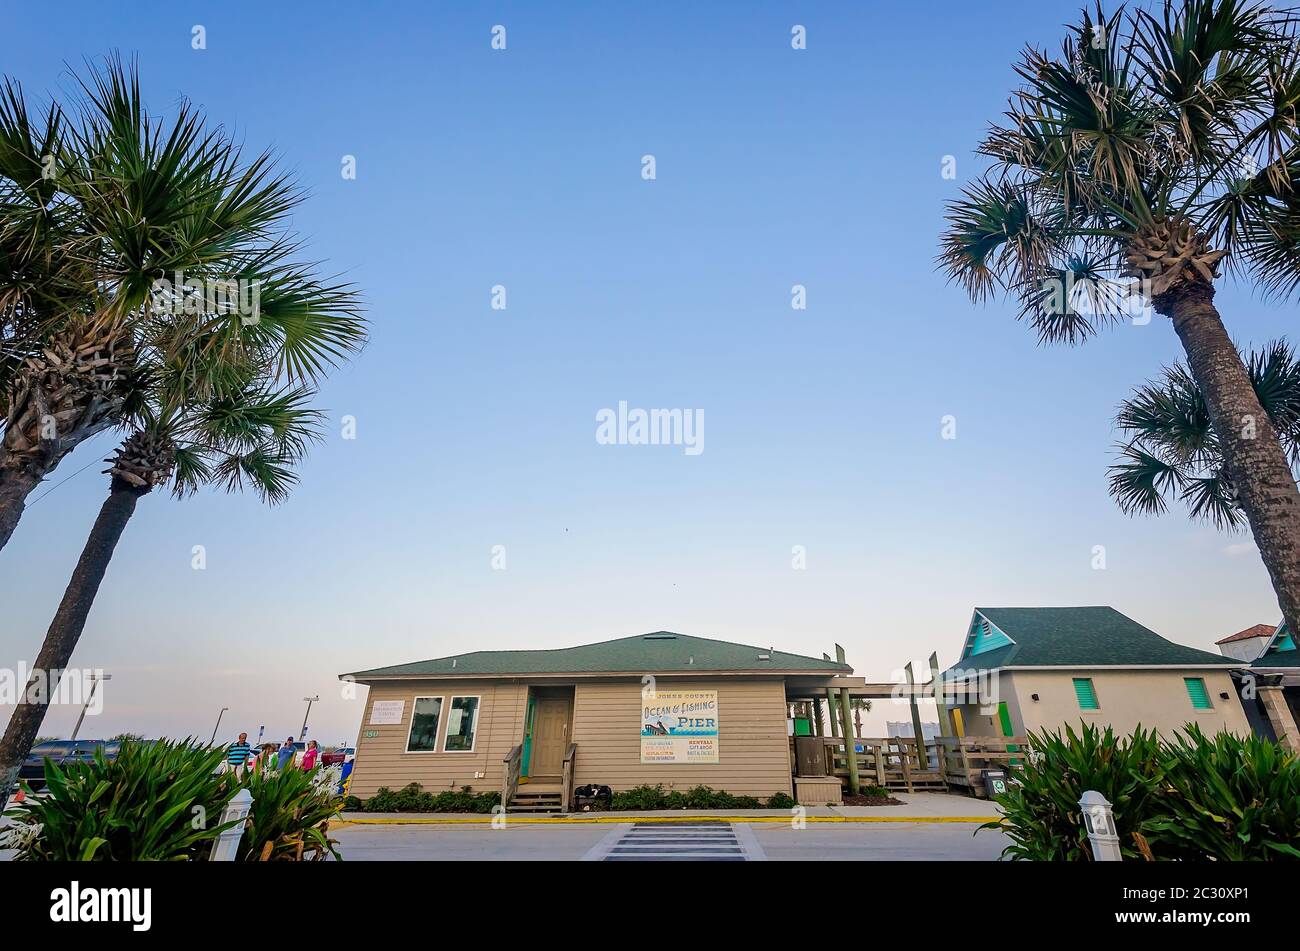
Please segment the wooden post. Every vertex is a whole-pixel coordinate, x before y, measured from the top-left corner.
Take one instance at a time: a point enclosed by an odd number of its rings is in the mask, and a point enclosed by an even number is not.
[[[940,674],[936,651],[932,652],[929,658],[929,662],[934,692],[934,699],[938,713],[941,735],[954,735],[951,721],[943,695],[943,688],[940,678]]]
[[[831,737],[839,737],[841,733],[839,726],[839,718],[836,714],[837,707],[837,703],[833,688],[827,687],[826,691],[831,732]],[[823,653],[823,660],[830,661],[829,655]]]
[[[905,667],[906,676],[909,687],[909,700],[911,716],[914,729],[914,735],[919,749],[923,749],[924,739],[922,725],[915,693],[915,681],[911,661]]]
[[[857,755],[854,741],[849,692],[847,687],[840,687],[840,713],[845,743],[849,774],[849,787],[851,795],[856,796],[860,794],[860,786]],[[845,650],[841,645],[835,644],[836,658],[839,663],[845,663]]]

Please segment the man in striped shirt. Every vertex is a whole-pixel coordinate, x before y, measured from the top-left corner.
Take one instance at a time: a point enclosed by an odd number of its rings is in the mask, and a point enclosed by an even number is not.
[[[247,742],[247,733],[240,733],[237,742],[228,747],[227,765],[232,770],[244,767],[253,752],[251,745]]]

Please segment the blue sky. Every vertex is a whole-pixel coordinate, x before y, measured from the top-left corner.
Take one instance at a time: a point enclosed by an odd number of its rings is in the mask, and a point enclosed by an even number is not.
[[[1115,404],[1180,353],[1168,321],[1116,328],[1080,349],[1040,347],[1008,303],[973,306],[932,267],[944,204],[980,168],[972,150],[1014,83],[1011,65],[1024,43],[1056,45],[1079,4],[1035,3],[510,3],[266,4],[64,4],[55,30],[47,11],[19,4],[8,11],[1,69],[38,95],[69,85],[68,66],[117,50],[137,57],[151,109],[163,114],[186,95],[255,150],[271,146],[312,194],[294,218],[312,256],[364,289],[374,330],[369,348],[323,388],[333,434],[312,454],[293,500],[270,510],[251,497],[145,498],[121,543],[72,663],[113,672],[104,713],[82,733],[209,734],[218,709],[229,706],[222,729],[297,733],[306,695],[321,694],[310,734],[329,742],[356,737],[361,703],[339,696],[338,672],[478,649],[564,646],[663,628],[819,655],[841,642],[858,672],[878,681],[935,650],[952,663],[974,605],[1110,604],[1171,639],[1208,649],[1217,637],[1279,616],[1267,576],[1247,536],[1225,536],[1176,514],[1136,521],[1119,514],[1105,493]],[[97,463],[115,444],[108,434],[67,459],[0,557],[9,626],[0,632],[0,665],[32,661],[107,486]],[[596,412],[627,404],[704,410],[706,451],[596,443]],[[1241,345],[1281,336],[1293,311],[1229,286],[1218,296],[1228,327]],[[42,733],[66,733],[76,711],[53,709]],[[790,49],[791,25],[807,27],[807,50]],[[807,310],[790,308],[791,285],[807,286]],[[489,48],[494,24],[507,27],[507,50]],[[357,439],[339,438],[342,416],[356,417]],[[507,309],[490,308],[491,287],[506,286]],[[207,570],[191,569],[192,546],[206,547]],[[644,154],[655,155],[657,179],[641,179]],[[944,156],[957,157],[956,181],[940,176]],[[957,439],[941,439],[943,416],[956,417]],[[1106,546],[1107,569],[1093,570],[1093,545]],[[194,25],[205,27],[207,49],[190,48]],[[356,156],[356,180],[340,175],[345,155]],[[790,567],[795,545],[806,548],[806,570]],[[505,546],[506,571],[491,567],[495,545]],[[872,721],[906,718],[880,706]]]

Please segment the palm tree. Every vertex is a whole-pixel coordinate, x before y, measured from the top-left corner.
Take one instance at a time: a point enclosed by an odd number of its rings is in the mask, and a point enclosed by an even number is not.
[[[1225,270],[1250,281],[1264,294],[1289,298],[1300,286],[1300,150],[1296,120],[1300,101],[1300,23],[1295,14],[1244,0],[1165,0],[1155,12],[1084,13],[1056,57],[1028,48],[1015,69],[1023,82],[1013,95],[1004,121],[993,126],[979,149],[994,165],[949,206],[939,261],[976,301],[1002,290],[1014,295],[1042,341],[1078,343],[1123,316],[1125,304],[1114,300],[1113,288],[1140,289],[1141,300],[1169,319],[1185,350],[1190,377],[1199,386],[1228,478],[1271,576],[1283,614],[1294,630],[1300,623],[1300,498],[1286,453],[1214,305],[1216,284]]]
[[[293,466],[319,434],[320,412],[309,408],[313,391],[301,386],[273,390],[264,378],[249,380],[240,394],[220,396],[204,403],[157,404],[157,396],[175,392],[169,384],[161,384],[133,409],[131,430],[109,461],[110,487],[34,665],[34,671],[63,671],[68,665],[116,547],[140,499],[159,486],[170,484],[174,495],[184,498],[206,485],[216,485],[231,493],[249,486],[267,503],[282,502],[297,480]],[[0,803],[6,802],[19,767],[31,749],[50,700],[49,690],[28,694],[16,706],[0,743]],[[189,364],[180,362],[172,371],[183,371]]]
[[[207,335],[212,349],[203,366],[211,376],[191,375],[186,386],[199,399],[229,392],[224,360],[242,360],[244,352],[276,352],[286,373],[310,380],[360,346],[365,334],[356,293],[347,285],[322,281],[308,265],[294,263],[298,246],[284,228],[302,193],[286,176],[276,173],[269,152],[245,162],[240,147],[219,128],[209,129],[192,105],[182,102],[170,123],[150,115],[142,104],[136,71],[113,59],[80,82],[81,99],[68,109],[55,102],[34,119],[19,85],[7,79],[0,90],[0,419],[0,549],[12,535],[29,495],[79,443],[122,422],[134,366],[159,345],[154,325],[160,308],[184,316],[191,333]]]
[[[850,698],[850,706],[853,711],[856,732],[855,737],[862,737],[862,712],[869,712],[872,708],[872,703],[870,699],[862,698]]]
[[[1172,496],[1185,502],[1193,518],[1205,519],[1221,529],[1238,529],[1245,523],[1238,492],[1229,474],[1222,447],[1212,426],[1204,395],[1185,365],[1179,363],[1165,370],[1160,381],[1143,387],[1121,405],[1115,424],[1130,437],[1120,448],[1120,459],[1110,467],[1110,492],[1122,510],[1131,515],[1164,513]],[[1245,362],[1253,391],[1269,419],[1293,468],[1300,460],[1300,359],[1289,345],[1280,340],[1250,354]]]

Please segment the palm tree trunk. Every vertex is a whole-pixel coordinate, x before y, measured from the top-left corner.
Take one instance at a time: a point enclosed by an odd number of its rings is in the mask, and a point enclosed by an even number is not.
[[[1192,374],[1204,394],[1213,427],[1221,443],[1230,478],[1270,577],[1285,620],[1292,631],[1300,631],[1300,491],[1274,428],[1256,396],[1240,354],[1232,342],[1213,303],[1214,287],[1199,283],[1171,293],[1168,300],[1159,302],[1161,311],[1168,314],[1185,349]]]
[[[10,469],[0,466],[0,550],[4,547],[12,535],[24,511],[26,498],[42,481],[41,475],[32,472],[26,468]]]
[[[15,708],[0,744],[0,804],[7,802],[21,765],[34,743],[59,677],[70,661],[116,546],[140,498],[149,489],[134,487],[114,477],[109,495],[103,504],[37,658],[27,691]]]

